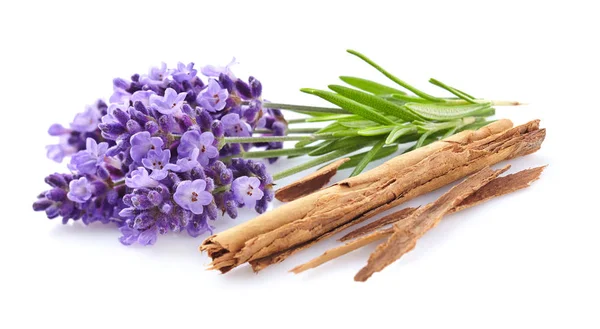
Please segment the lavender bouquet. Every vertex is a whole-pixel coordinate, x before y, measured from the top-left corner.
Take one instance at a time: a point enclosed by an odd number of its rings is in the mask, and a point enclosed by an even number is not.
[[[134,74],[130,80],[118,78],[113,80],[114,92],[108,104],[100,100],[76,116],[68,128],[57,124],[50,126],[49,134],[60,138],[59,144],[48,146],[48,158],[58,162],[70,156],[68,174],[50,174],[45,180],[52,188],[40,194],[33,206],[34,211],[45,211],[48,218],[62,217],[63,224],[80,219],[86,225],[95,222],[116,224],[122,234],[120,241],[127,246],[136,243],[151,245],[155,243],[159,234],[184,231],[194,237],[212,229],[209,220],[215,220],[221,212],[235,218],[240,207],[254,208],[257,213],[263,213],[273,197],[272,178],[266,171],[265,163],[236,157],[253,147],[265,148],[265,158],[274,150],[283,148],[280,140],[262,142],[242,143],[229,142],[227,138],[251,137],[254,132],[266,136],[284,136],[288,126],[280,111],[263,106],[261,82],[251,76],[247,82],[235,77],[231,70],[232,62],[224,67],[204,66],[199,72],[208,78],[203,81],[193,63],[187,64],[179,63],[176,69],[168,69],[166,64],[152,68],[146,75]],[[270,162],[276,161],[277,157],[269,157]]]

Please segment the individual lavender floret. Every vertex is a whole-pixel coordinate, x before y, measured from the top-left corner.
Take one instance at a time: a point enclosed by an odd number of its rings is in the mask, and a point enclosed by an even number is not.
[[[204,206],[209,205],[213,200],[213,195],[205,190],[206,186],[206,182],[201,179],[192,181],[182,181],[177,187],[177,189],[173,197],[175,201],[178,205],[187,210],[189,210],[193,213],[198,215],[203,213]]]
[[[235,198],[237,202],[245,206],[250,208],[254,208],[256,201],[261,199],[264,195],[263,191],[260,188],[261,183],[259,179],[255,177],[242,176],[235,179],[232,184],[232,189]]]
[[[80,151],[73,155],[70,162],[68,166],[70,169],[78,172],[81,174],[96,174],[97,170],[97,166],[104,161],[104,156],[108,148],[108,143],[104,142],[98,144],[94,139],[88,138],[86,142],[86,149]]]
[[[125,183],[128,187],[133,188],[137,188],[156,187],[160,183],[151,177],[146,169],[140,166],[138,169],[132,171],[128,176],[131,176],[125,178]]]
[[[223,88],[222,87],[217,80],[211,79],[208,84],[208,87],[199,95],[197,99],[197,103],[205,109],[210,112],[218,112],[224,109],[228,98],[229,94],[228,90]]]
[[[208,65],[201,68],[201,73],[208,77],[218,77],[222,74],[226,75],[227,76],[232,79],[236,79],[233,73],[230,68],[234,65],[237,64],[236,58],[234,56],[233,59],[225,66],[224,67],[220,66],[216,66]]]
[[[150,177],[153,179],[158,181],[163,179],[168,175],[168,170],[172,168],[176,168],[175,165],[169,163],[171,157],[171,153],[169,149],[165,150],[153,150],[149,151],[146,158],[142,159],[142,164],[147,168],[152,170]]]
[[[147,155],[150,150],[160,149],[164,142],[160,137],[152,137],[148,131],[142,131],[131,136],[130,143],[131,145],[130,154],[133,160],[141,164],[141,160]]]
[[[181,62],[179,62],[177,66],[177,69],[173,71],[172,75],[174,80],[180,83],[191,80],[196,77],[197,73],[197,70],[192,67],[194,67],[194,63],[192,62],[186,65]]]
[[[84,203],[91,198],[93,192],[93,188],[92,186],[86,177],[81,177],[78,179],[72,180],[69,184],[69,191],[67,194],[68,199],[74,202],[79,203]]]
[[[182,136],[180,143],[177,149],[178,155],[181,157],[188,157],[196,148],[200,151],[197,160],[202,166],[208,165],[210,159],[216,158],[219,154],[217,148],[214,146],[217,144],[212,132],[205,132],[201,133],[196,130],[186,131]]]
[[[178,93],[172,88],[167,88],[165,91],[164,96],[156,95],[150,95],[149,100],[150,106],[156,110],[163,114],[174,114],[180,112],[187,94],[186,92],[182,92]]]

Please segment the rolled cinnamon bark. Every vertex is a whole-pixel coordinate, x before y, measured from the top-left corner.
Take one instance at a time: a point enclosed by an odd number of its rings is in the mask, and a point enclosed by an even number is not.
[[[507,159],[531,153],[539,149],[545,135],[545,130],[539,128],[537,120],[522,126],[509,129],[513,124],[508,120],[501,120],[475,131],[466,131],[446,139],[397,157],[367,172],[301,198],[275,209],[226,231],[208,238],[200,247],[201,251],[206,251],[213,260],[212,267],[224,273],[237,266],[249,261],[255,261],[305,244],[377,208],[390,204],[399,204],[417,196],[431,191],[485,167]]]

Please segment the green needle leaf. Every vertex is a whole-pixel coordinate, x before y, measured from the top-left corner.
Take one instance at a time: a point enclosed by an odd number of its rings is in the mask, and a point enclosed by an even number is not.
[[[477,104],[459,105],[435,104],[407,103],[405,106],[419,115],[428,120],[443,121],[455,120],[466,116],[470,116],[483,110],[490,108],[490,103]]]
[[[346,76],[340,76],[341,80],[354,87],[376,95],[387,94],[406,94],[406,93],[397,89],[369,80],[356,77]]]
[[[350,160],[341,165],[337,170],[341,170],[356,167],[363,158],[369,151],[350,156]],[[373,161],[386,157],[394,153],[398,150],[397,144],[392,146],[388,146],[384,147],[378,151],[376,155],[372,158],[372,162]]]
[[[347,50],[347,52],[358,57],[370,65],[383,74],[391,80],[395,82],[399,85],[414,93],[416,95],[422,98],[435,102],[443,102],[443,100],[439,98],[430,95],[412,86],[400,79],[396,77],[371,60],[364,55],[356,51],[352,50]]]
[[[417,97],[408,95],[396,94],[392,94],[391,97],[398,100],[402,101],[405,103],[410,103],[408,102],[415,103],[431,103],[430,101]]]
[[[313,89],[304,88],[300,91],[307,93],[315,95],[341,107],[349,112],[359,115],[366,119],[385,125],[391,125],[395,124],[393,121],[378,113],[371,108],[352,100],[339,95],[332,92]]]
[[[393,130],[395,126],[379,126],[377,127],[371,127],[365,128],[358,130],[358,135],[363,136],[373,136],[384,135],[389,133]]]
[[[329,88],[339,94],[350,99],[378,110],[384,113],[401,119],[405,121],[412,121],[419,118],[406,108],[397,104],[388,101],[380,97],[354,89],[338,85],[328,85]]]
[[[345,137],[335,140],[331,143],[324,143],[318,148],[307,153],[312,156],[322,155],[330,152],[335,150],[349,147],[354,146],[359,146],[361,148],[367,146],[381,139],[376,136],[364,137],[366,136],[357,136],[353,137]]]
[[[386,146],[387,145],[392,143],[399,139],[402,136],[418,133],[416,127],[412,126],[406,127],[402,126],[398,126],[393,129],[390,133],[385,141]]]
[[[470,103],[476,104],[477,103],[474,99],[473,97],[458,90],[445,84],[440,81],[433,78],[432,77],[429,81],[429,82],[441,88],[446,90],[460,98]]]
[[[351,174],[350,177],[356,176],[356,175],[360,174],[368,164],[372,161],[374,157],[380,150],[383,146],[385,141],[381,140],[373,146],[373,147],[361,160],[357,165]]]
[[[335,121],[341,119],[352,117],[356,117],[355,115],[347,114],[333,114],[335,115],[330,115],[314,117],[305,119],[305,122],[316,122]]]

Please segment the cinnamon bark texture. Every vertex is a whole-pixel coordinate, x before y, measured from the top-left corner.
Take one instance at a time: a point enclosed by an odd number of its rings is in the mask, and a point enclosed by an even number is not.
[[[451,210],[450,213],[456,212],[482,203],[492,198],[504,195],[528,187],[533,182],[538,179],[545,167],[546,166],[528,169],[512,174],[497,178],[477,191],[462,202],[456,207]],[[406,208],[381,218],[364,226],[352,231],[338,240],[345,241],[357,238],[371,232],[390,224],[397,222],[406,218],[416,209],[414,208]]]
[[[417,210],[405,221],[397,223],[393,226],[393,232],[390,238],[384,243],[378,246],[369,258],[368,264],[359,271],[355,277],[355,281],[365,281],[374,273],[380,271],[409,251],[413,249],[417,240],[429,230],[437,225],[443,216],[469,196],[508,169],[508,166],[500,170],[493,170],[489,167],[484,169],[469,177],[464,181],[454,187],[437,200]]]
[[[318,266],[374,242],[388,237],[394,232],[393,227],[376,231],[375,230],[389,224],[401,221],[407,220],[416,209],[414,208],[407,208],[385,217],[368,225],[362,227],[345,236],[340,240],[347,240],[351,238],[357,238],[338,247],[330,249],[321,255],[291,270],[293,273],[299,273]],[[537,180],[545,167],[539,167],[521,171],[517,173],[497,178],[493,180],[462,201],[460,204],[450,210],[448,214],[472,207],[496,197],[500,196],[528,187],[533,182]]]
[[[339,228],[349,224],[361,222],[365,214],[378,208],[396,205],[455,181],[483,168],[501,161],[534,152],[540,147],[545,135],[545,130],[539,128],[539,121],[534,121],[522,126],[511,128],[512,124],[509,120],[501,120],[476,131],[466,131],[395,158],[367,172],[311,194],[284,205],[224,232],[210,237],[202,243],[200,249],[207,252],[213,260],[211,268],[219,270],[224,273],[241,264],[258,260],[275,255],[308,243]]]
[[[279,201],[286,202],[292,201],[298,198],[309,194],[325,186],[337,172],[337,170],[341,165],[350,160],[350,158],[345,158],[334,161],[313,173],[293,183],[281,188],[276,191],[275,196]]]

